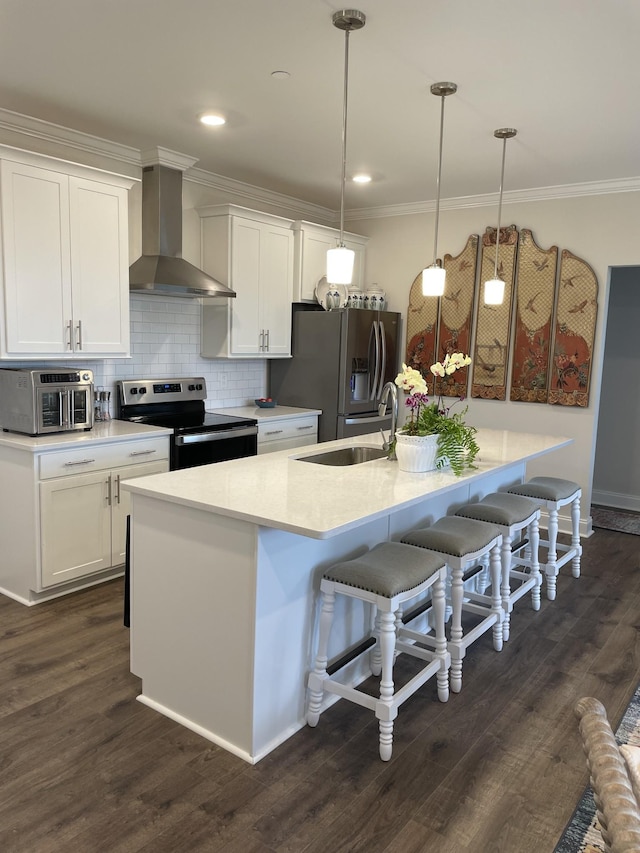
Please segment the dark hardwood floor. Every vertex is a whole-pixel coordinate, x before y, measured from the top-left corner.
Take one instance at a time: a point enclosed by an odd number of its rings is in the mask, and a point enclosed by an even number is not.
[[[528,597],[515,606],[510,640],[500,654],[493,651],[489,634],[473,646],[465,660],[462,692],[439,704],[433,679],[399,710],[392,761],[383,764],[378,757],[377,725],[370,712],[342,700],[322,715],[317,729],[306,728],[253,767],[135,701],[140,684],[128,669],[128,635],[121,618],[122,582],[116,581],[29,609],[0,595],[0,849],[6,853],[46,853],[233,851],[240,853],[354,851],[370,853],[492,853],[551,853],[586,784],[587,774],[571,706],[581,695],[593,695],[603,702],[616,725],[640,679],[640,537],[600,530],[584,543],[582,578],[574,580],[567,566],[560,572],[557,601],[544,600],[538,614],[529,609]]]

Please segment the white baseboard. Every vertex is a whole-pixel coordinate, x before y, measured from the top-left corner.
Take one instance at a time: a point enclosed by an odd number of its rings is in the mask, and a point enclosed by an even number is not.
[[[592,503],[613,508],[640,512],[640,495],[635,495],[625,494],[594,489],[592,492]]]

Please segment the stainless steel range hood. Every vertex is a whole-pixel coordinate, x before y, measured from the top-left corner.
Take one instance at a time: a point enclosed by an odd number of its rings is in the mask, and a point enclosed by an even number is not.
[[[143,295],[156,295],[166,297],[236,297],[235,292],[182,258],[182,171],[158,164],[144,166],[142,184],[142,256],[130,266],[130,291]]]

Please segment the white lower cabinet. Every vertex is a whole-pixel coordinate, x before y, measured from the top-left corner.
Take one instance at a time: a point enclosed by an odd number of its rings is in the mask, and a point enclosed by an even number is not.
[[[4,484],[0,494],[0,540],[2,551],[0,562],[0,592],[26,604],[33,604],[121,574],[125,558],[126,520],[130,505],[130,494],[121,487],[122,481],[169,470],[169,439],[167,434],[151,437],[138,438],[104,442],[83,440],[65,445],[62,449],[34,450],[31,439],[0,440],[0,481]]]
[[[286,419],[281,419],[270,421],[266,419],[258,422],[258,454],[279,451],[317,443],[318,415],[294,417]]]
[[[41,554],[41,587],[48,587],[123,564],[125,559],[126,519],[129,509],[130,496],[120,488],[121,480],[168,471],[167,459],[88,474],[78,474],[40,482]]]

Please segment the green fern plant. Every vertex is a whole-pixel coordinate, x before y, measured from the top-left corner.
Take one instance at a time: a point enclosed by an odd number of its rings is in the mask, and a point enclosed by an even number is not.
[[[434,402],[422,408],[415,423],[415,427],[411,434],[418,435],[438,434],[438,458],[437,467],[442,468],[449,464],[453,472],[458,476],[467,468],[475,467],[473,463],[479,451],[479,447],[475,439],[476,428],[465,423],[464,418],[468,408],[456,413],[450,414],[448,410],[439,408],[438,404]]]

